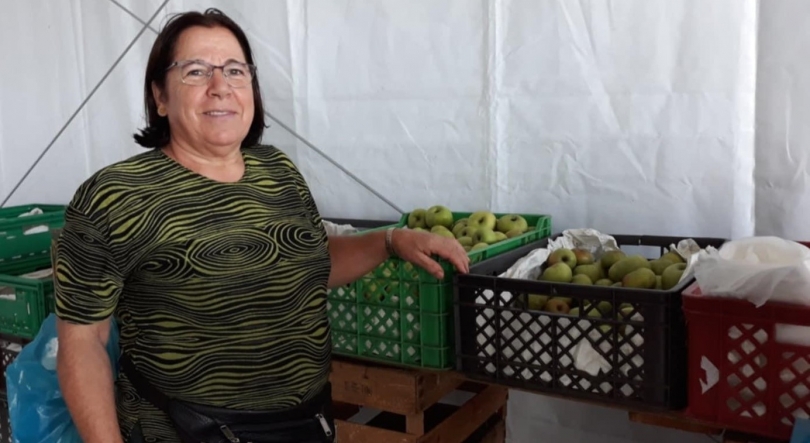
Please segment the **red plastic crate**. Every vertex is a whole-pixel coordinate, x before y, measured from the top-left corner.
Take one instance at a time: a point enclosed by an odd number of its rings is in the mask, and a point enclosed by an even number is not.
[[[777,340],[777,325],[788,325],[810,327],[810,307],[776,302],[770,302],[758,308],[747,300],[701,295],[698,285],[694,283],[683,292],[683,307],[687,324],[689,377],[688,414],[698,419],[715,423],[719,426],[778,439],[789,440],[795,419],[810,417],[810,346]],[[713,380],[708,377],[706,367],[717,369],[719,377]]]

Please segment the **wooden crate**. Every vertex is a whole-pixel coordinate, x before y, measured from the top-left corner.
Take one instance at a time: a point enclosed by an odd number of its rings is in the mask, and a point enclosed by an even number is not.
[[[357,443],[465,443],[470,436],[492,421],[497,422],[480,441],[488,443],[503,443],[502,435],[503,421],[506,412],[507,388],[466,381],[460,374],[453,372],[437,372],[395,368],[370,363],[334,358],[331,377],[338,441]],[[441,399],[455,390],[470,392],[475,395],[459,407],[438,403]],[[361,406],[384,411],[366,424],[355,423],[348,420]]]

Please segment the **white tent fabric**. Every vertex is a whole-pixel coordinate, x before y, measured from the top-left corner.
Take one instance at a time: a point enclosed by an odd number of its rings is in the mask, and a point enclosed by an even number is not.
[[[809,32],[803,30],[810,8],[806,1],[673,0],[591,1],[550,0],[292,1],[75,0],[71,1],[29,0],[5,3],[0,19],[0,44],[4,58],[0,70],[0,198],[7,206],[35,202],[67,203],[76,187],[95,170],[141,151],[131,136],[143,123],[143,72],[155,33],[171,13],[214,6],[223,9],[246,29],[255,51],[268,113],[402,210],[442,203],[456,210],[491,210],[552,214],[554,230],[590,226],[605,232],[736,237],[763,233],[810,240],[803,202],[810,204],[808,169],[810,132],[803,123],[810,110]],[[652,441],[705,442],[707,437],[665,432],[629,423],[606,411],[515,392],[510,399],[509,432],[511,442],[532,442],[541,434],[562,442],[592,441],[596,433],[606,442]],[[264,140],[289,152],[305,173],[325,217],[398,219],[400,213],[271,119]],[[46,148],[50,147],[18,188],[17,184]]]

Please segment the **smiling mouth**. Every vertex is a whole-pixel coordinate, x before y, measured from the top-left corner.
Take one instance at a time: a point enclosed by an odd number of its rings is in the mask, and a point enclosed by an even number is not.
[[[229,111],[208,111],[203,113],[205,114],[203,115],[214,116],[224,116],[231,115],[235,114],[235,112]]]

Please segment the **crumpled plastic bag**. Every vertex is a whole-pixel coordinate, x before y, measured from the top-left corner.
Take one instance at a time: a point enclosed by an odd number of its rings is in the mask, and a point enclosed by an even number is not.
[[[760,236],[729,241],[718,250],[701,251],[694,269],[695,277],[703,295],[725,296],[747,300],[759,307],[770,301],[777,301],[810,306],[810,248],[796,242],[772,236]]]
[[[23,347],[19,354],[7,368],[6,375],[9,415],[12,433],[12,443],[83,443],[73,422],[61,393],[56,371],[56,359],[58,351],[58,343],[55,314],[50,314],[44,322],[35,339]],[[119,350],[118,327],[113,318],[111,324],[110,338],[107,345],[107,350],[113,370],[113,376],[117,379]]]

